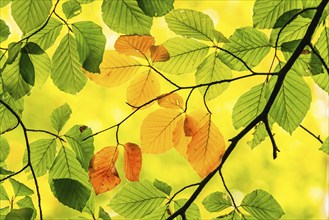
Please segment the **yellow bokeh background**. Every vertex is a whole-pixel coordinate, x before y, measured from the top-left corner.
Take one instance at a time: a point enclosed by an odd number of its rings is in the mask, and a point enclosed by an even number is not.
[[[237,202],[241,202],[244,195],[256,189],[262,189],[272,194],[281,205],[286,214],[282,217],[288,220],[328,219],[329,206],[328,199],[328,158],[323,152],[318,150],[320,143],[304,131],[299,128],[291,136],[275,124],[274,128],[275,138],[281,151],[276,160],[272,160],[272,147],[269,139],[253,150],[245,143],[252,138],[251,132],[241,140],[223,168],[224,177]],[[89,81],[84,89],[76,95],[65,94],[57,89],[50,78],[41,88],[33,88],[31,94],[25,98],[23,121],[27,128],[52,130],[50,123],[50,114],[57,107],[65,103],[69,104],[73,112],[70,119],[63,129],[64,132],[74,125],[81,124],[91,127],[94,133],[117,123],[131,112],[131,108],[125,103],[127,83],[120,87],[114,88],[107,88],[101,87]],[[235,29],[246,26],[252,26],[253,5],[254,1],[237,0],[195,1],[175,0],[175,8],[187,8],[197,10],[207,14],[212,18],[217,29],[228,37],[233,34]],[[186,160],[173,149],[164,154],[156,155],[144,154],[141,179],[147,179],[152,181],[156,178],[166,182],[173,187],[174,192],[189,184],[199,182],[200,178],[193,170]],[[218,98],[209,102],[209,106],[213,113],[214,120],[224,136],[228,145],[228,140],[236,135],[239,131],[235,130],[232,124],[232,109],[238,97],[252,87],[264,81],[264,77],[255,77],[232,82],[227,90]],[[323,139],[328,136],[329,102],[327,94],[314,84],[310,78],[305,78],[311,87],[313,100],[309,111],[302,124]],[[51,192],[46,175],[39,178],[44,219],[66,219],[70,217],[82,216],[89,217],[86,213],[80,213],[60,204]],[[93,3],[82,6],[82,14],[70,20],[70,24],[79,20],[90,20],[102,26],[107,39],[106,49],[113,49],[114,42],[119,35],[111,30],[102,22],[100,9],[101,1],[97,0]],[[139,112],[121,126],[119,137],[121,143],[130,142],[140,143],[140,127],[144,117],[159,107],[154,104],[151,108]],[[14,132],[4,134],[11,146],[11,152],[7,160],[8,168],[12,170],[19,170],[22,166],[22,158],[25,147],[21,128],[17,128]],[[123,172],[122,147],[117,167],[122,180],[121,185],[112,191],[97,196],[97,202],[116,219],[121,219],[107,206],[115,193],[126,181]],[[207,186],[196,201],[199,206],[203,219],[213,218],[217,214],[210,214],[203,208],[201,201],[208,194],[215,191],[225,191],[218,175],[217,175]],[[169,30],[163,18],[155,18],[151,32],[158,45],[176,35]],[[10,42],[19,40],[21,34],[10,14],[10,5],[0,9],[0,17],[10,26],[11,34],[9,39],[0,45],[5,48]],[[116,144],[114,129],[94,137],[95,152],[106,146],[112,146]],[[193,73],[180,76],[170,75],[168,77],[179,84],[192,86],[195,82]],[[188,105],[190,110],[203,108],[202,96],[195,90]],[[34,190],[33,181],[24,173],[17,176],[18,180],[27,184]],[[30,142],[41,138],[52,138],[46,134],[36,133],[29,133]],[[272,56],[268,56],[256,70],[268,70]],[[162,94],[173,88],[164,81],[161,85]],[[188,198],[193,190],[189,189],[180,194],[177,198]],[[7,180],[4,184],[9,194],[13,194],[10,185]],[[47,52],[51,57],[59,41]],[[6,201],[0,201],[1,207],[7,206]],[[61,3],[56,11],[61,15]],[[61,34],[68,33],[64,25]],[[186,98],[187,92],[183,91],[181,95]],[[245,74],[235,72],[234,76]],[[36,205],[36,195],[33,199]]]

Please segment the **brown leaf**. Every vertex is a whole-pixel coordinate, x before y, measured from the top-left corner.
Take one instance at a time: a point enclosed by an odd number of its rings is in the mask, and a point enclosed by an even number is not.
[[[118,86],[130,80],[136,73],[141,66],[141,64],[131,57],[119,53],[115,51],[110,51],[108,50],[104,52],[103,61],[100,66],[100,74],[95,74],[86,72],[87,77],[88,77],[97,84],[107,87],[113,87]]]
[[[105,147],[94,155],[90,163],[89,170],[89,175],[90,181],[94,189],[96,194],[104,193],[116,187],[121,181],[121,180],[115,167],[116,162],[118,157],[118,151],[117,147]]]
[[[183,117],[181,117],[177,123],[177,125],[173,132],[173,143],[175,148],[183,157],[187,158],[186,149],[187,151],[187,146],[190,142],[192,138],[185,135],[184,128],[184,124],[185,118]]]
[[[142,155],[140,147],[136,144],[132,143],[127,143],[123,146],[125,146],[124,159],[124,170],[126,178],[131,181],[139,181],[139,178],[142,165]]]
[[[150,48],[155,42],[154,38],[152,36],[144,35],[143,36],[137,35],[121,35],[116,41],[115,45],[114,46],[116,51],[117,51],[126,55],[141,57],[145,58],[150,56]]]
[[[185,118],[184,123],[184,128],[185,136],[189,137],[193,136],[197,132],[198,128],[196,119],[191,116],[187,115]]]
[[[208,114],[204,116],[200,122],[199,120],[197,124],[198,130],[192,135],[192,141],[188,145],[187,150],[187,154],[188,160],[194,169],[200,176],[202,179],[206,176],[211,172],[220,164],[222,156],[225,151],[225,145],[224,138],[214,123],[211,122],[211,116],[212,115]]]
[[[126,93],[127,101],[130,105],[134,107],[138,107],[155,98],[160,94],[160,85],[157,78],[155,73],[152,71],[147,71],[142,73],[141,74],[141,75],[134,79],[130,84],[127,89]]]
[[[154,46],[154,45],[150,47],[151,57],[152,61],[155,62],[164,62],[170,59],[170,55],[166,48],[162,45]]]
[[[157,101],[159,105],[166,108],[177,109],[183,109],[184,107],[184,103],[183,99],[180,95],[176,93],[173,93],[168,95],[166,94],[164,95],[160,98]]]
[[[144,120],[142,124],[141,131],[141,148],[144,153],[152,153],[156,154],[158,153],[162,153],[168,150],[174,146],[172,141],[173,137],[173,132],[176,127],[177,122],[181,113],[177,111],[169,109],[160,109],[153,112],[148,115]]]

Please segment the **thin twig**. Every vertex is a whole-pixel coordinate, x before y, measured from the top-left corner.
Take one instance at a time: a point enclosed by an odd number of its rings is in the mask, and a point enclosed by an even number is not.
[[[46,133],[50,135],[55,137],[61,141],[66,143],[66,142],[63,138],[58,135],[46,130],[38,129],[28,129],[27,127],[26,131],[29,132],[35,132]]]
[[[280,151],[277,146],[275,141],[274,136],[272,133],[271,129],[269,125],[268,119],[267,117],[264,121],[263,119],[263,122],[265,126],[267,132],[270,138],[272,144],[273,150],[273,159],[276,159],[277,157],[277,152],[281,152]]]
[[[0,133],[0,135],[2,135],[13,130],[18,127],[19,123],[17,121],[17,124],[13,127],[6,130]]]
[[[29,167],[29,164],[26,164],[25,166],[18,171],[13,173],[14,174],[11,174],[1,179],[0,178],[0,182],[2,182],[6,180],[19,174]]]
[[[197,186],[201,183],[193,183],[195,184],[191,184],[186,186],[182,188],[173,195],[166,204],[167,205],[169,205],[173,200],[176,196],[185,190],[192,187]]]
[[[158,70],[154,67],[151,65],[149,65],[150,68],[157,73],[164,79],[171,84],[177,88],[181,88],[180,87],[179,85],[175,83],[171,80],[168,78]]]
[[[67,20],[64,20],[61,16],[56,13],[56,11],[52,12],[66,25],[70,32],[74,32],[73,31],[69,25],[66,21]]]
[[[302,125],[300,123],[299,127],[300,127],[305,131],[315,138],[316,139],[322,144],[323,144],[323,142],[319,135],[318,136],[313,133],[308,129]]]

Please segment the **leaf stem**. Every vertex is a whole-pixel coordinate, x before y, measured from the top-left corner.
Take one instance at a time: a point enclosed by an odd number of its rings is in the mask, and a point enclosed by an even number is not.
[[[66,143],[66,142],[63,138],[58,135],[46,130],[38,129],[28,129],[27,127],[26,131],[29,132],[36,132],[45,133],[55,137],[61,141]]]

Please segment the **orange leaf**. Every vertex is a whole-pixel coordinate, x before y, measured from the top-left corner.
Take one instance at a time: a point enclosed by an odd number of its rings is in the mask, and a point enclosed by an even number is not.
[[[115,51],[110,51],[108,50],[104,52],[103,61],[100,66],[100,74],[95,74],[87,72],[86,71],[86,75],[93,81],[97,84],[107,87],[111,87],[118,86],[126,82],[132,78],[140,67],[141,65],[134,59],[130,57],[123,54],[119,54],[119,53]]]
[[[159,105],[166,108],[177,109],[182,109],[184,108],[184,104],[183,99],[180,95],[176,93],[173,93],[168,95],[166,94],[164,95],[160,98],[157,101]]]
[[[89,177],[96,194],[104,193],[116,187],[121,181],[121,180],[115,167],[116,162],[118,157],[118,149],[115,147],[106,147],[101,150],[95,154],[90,163],[89,170]]]
[[[187,156],[186,154],[187,146],[190,142],[192,138],[190,137],[185,136],[184,128],[184,124],[185,118],[181,117],[177,123],[177,125],[173,132],[173,143],[175,148],[182,156],[186,158]]]
[[[127,143],[125,144],[124,161],[124,171],[127,179],[131,181],[139,181],[139,177],[141,169],[142,163],[142,155],[140,147],[136,144],[132,143]]]
[[[126,94],[127,100],[130,105],[134,107],[138,107],[157,97],[160,93],[160,85],[157,78],[155,73],[151,71],[147,71],[140,74],[142,75],[139,76],[131,82],[127,89]]]
[[[187,115],[185,118],[184,123],[184,130],[185,136],[189,137],[193,136],[197,132],[198,128],[196,119],[191,116]]]
[[[162,45],[157,45],[159,46],[151,46],[150,49],[151,54],[151,58],[153,62],[164,62],[170,59],[170,55],[166,48]]]
[[[137,35],[121,35],[116,41],[114,46],[116,51],[117,51],[126,55],[141,57],[145,58],[150,56],[150,48],[155,42],[154,38],[151,36],[145,35],[141,36]]]
[[[156,154],[158,153],[162,153],[168,150],[174,146],[172,141],[173,137],[173,132],[176,127],[177,122],[181,113],[177,111],[169,109],[160,109],[148,115],[144,120],[142,124],[141,131],[141,148],[144,153],[152,153]]]
[[[225,151],[225,145],[224,138],[214,123],[211,122],[211,115],[207,113],[206,117],[203,117],[201,121],[198,121],[198,128],[195,134],[192,136],[192,140],[189,144],[187,148],[187,154],[188,160],[196,172],[203,178],[212,171],[220,164],[222,156]]]

